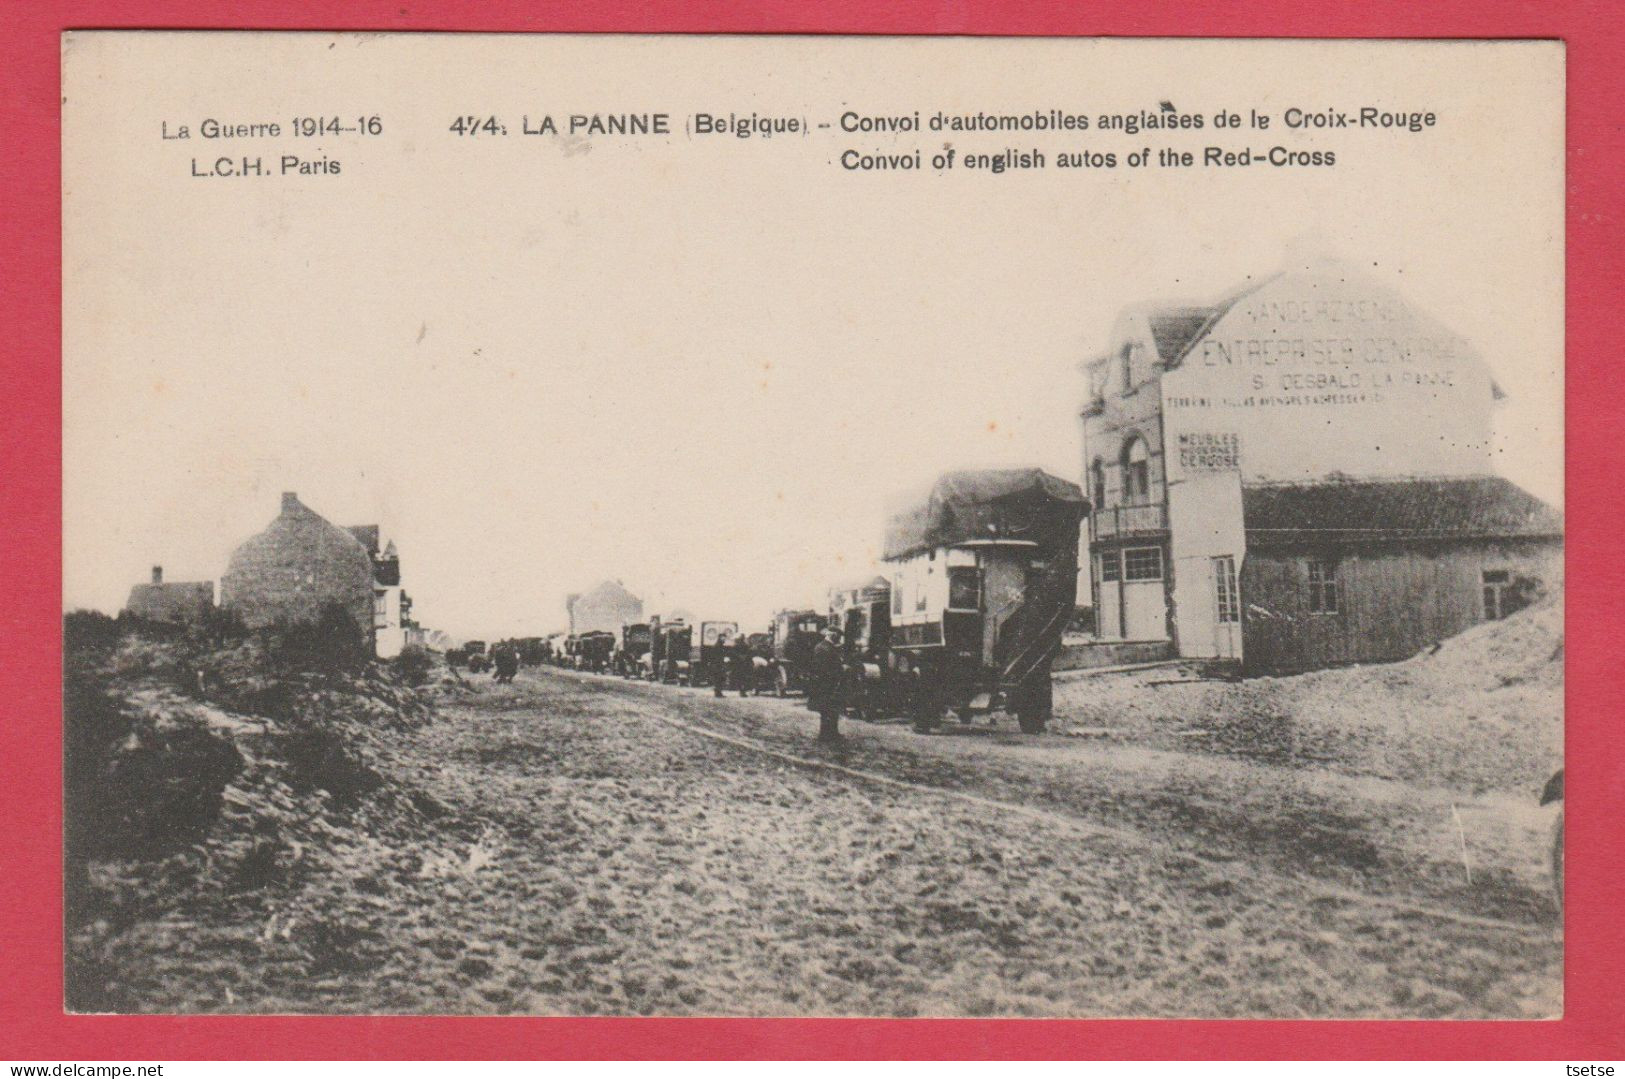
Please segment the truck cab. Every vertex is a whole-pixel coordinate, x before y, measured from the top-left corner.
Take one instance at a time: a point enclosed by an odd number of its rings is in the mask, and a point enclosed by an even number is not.
[[[651,649],[651,625],[647,623],[628,623],[621,627],[613,661],[614,672],[624,678],[635,677],[641,672],[644,658]]]
[[[829,620],[826,615],[810,609],[783,609],[775,613],[770,630],[771,674],[776,695],[782,697],[805,690],[804,680],[810,656]]]

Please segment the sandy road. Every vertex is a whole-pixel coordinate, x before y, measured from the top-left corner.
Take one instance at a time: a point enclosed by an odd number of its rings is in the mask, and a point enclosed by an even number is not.
[[[400,747],[417,780],[458,811],[496,822],[460,875],[410,882],[372,919],[392,945],[364,987],[349,985],[335,997],[356,1010],[657,1014],[1220,1016],[1537,1016],[1559,1012],[1561,944],[1550,923],[1522,913],[1518,870],[1488,911],[1417,872],[1396,890],[1404,859],[1350,857],[1289,825],[1228,830],[1212,810],[1178,810],[1183,801],[1248,809],[1225,783],[1256,791],[1265,779],[1144,756],[1102,767],[1100,752],[1004,737],[919,739],[900,730],[848,722],[848,744],[830,751],[811,744],[812,718],[789,701],[714,701],[709,694],[549,672],[471,698]],[[1356,795],[1334,789],[1328,797],[1353,820]],[[1394,792],[1364,791],[1366,805],[1392,808]],[[1332,852],[1320,861],[1301,859],[1303,846]]]

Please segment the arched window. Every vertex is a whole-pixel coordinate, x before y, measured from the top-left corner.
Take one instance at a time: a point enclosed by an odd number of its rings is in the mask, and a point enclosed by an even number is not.
[[[1123,479],[1123,500],[1125,504],[1135,504],[1149,501],[1150,492],[1149,449],[1144,439],[1136,434],[1125,444],[1122,457]]]
[[[1103,460],[1097,456],[1090,467],[1090,493],[1094,508],[1104,507],[1106,502],[1105,466]]]

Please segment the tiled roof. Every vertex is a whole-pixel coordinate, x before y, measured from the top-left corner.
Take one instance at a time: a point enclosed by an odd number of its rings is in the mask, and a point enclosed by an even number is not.
[[[1177,307],[1152,312],[1148,317],[1149,326],[1159,358],[1165,363],[1171,363],[1177,360],[1214,315],[1217,309],[1212,307]]]
[[[1423,539],[1559,538],[1564,529],[1561,513],[1503,477],[1487,477],[1443,478],[1254,485],[1243,488],[1243,509],[1247,543],[1250,548],[1306,541],[1371,541]]]
[[[1243,299],[1284,275],[1276,273],[1257,280],[1251,280],[1210,306],[1191,306],[1166,308],[1153,312],[1148,319],[1160,359],[1169,367],[1177,366],[1196,340]]]

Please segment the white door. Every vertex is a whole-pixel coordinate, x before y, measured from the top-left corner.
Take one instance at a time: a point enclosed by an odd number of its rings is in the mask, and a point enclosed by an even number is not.
[[[1214,602],[1214,641],[1215,655],[1220,658],[1237,659],[1241,658],[1240,609],[1239,595],[1234,556],[1216,556],[1211,559]]]
[[[1167,638],[1167,615],[1163,576],[1163,552],[1160,546],[1150,547],[1132,547],[1123,549],[1123,619],[1124,637],[1128,640],[1162,640]]]

